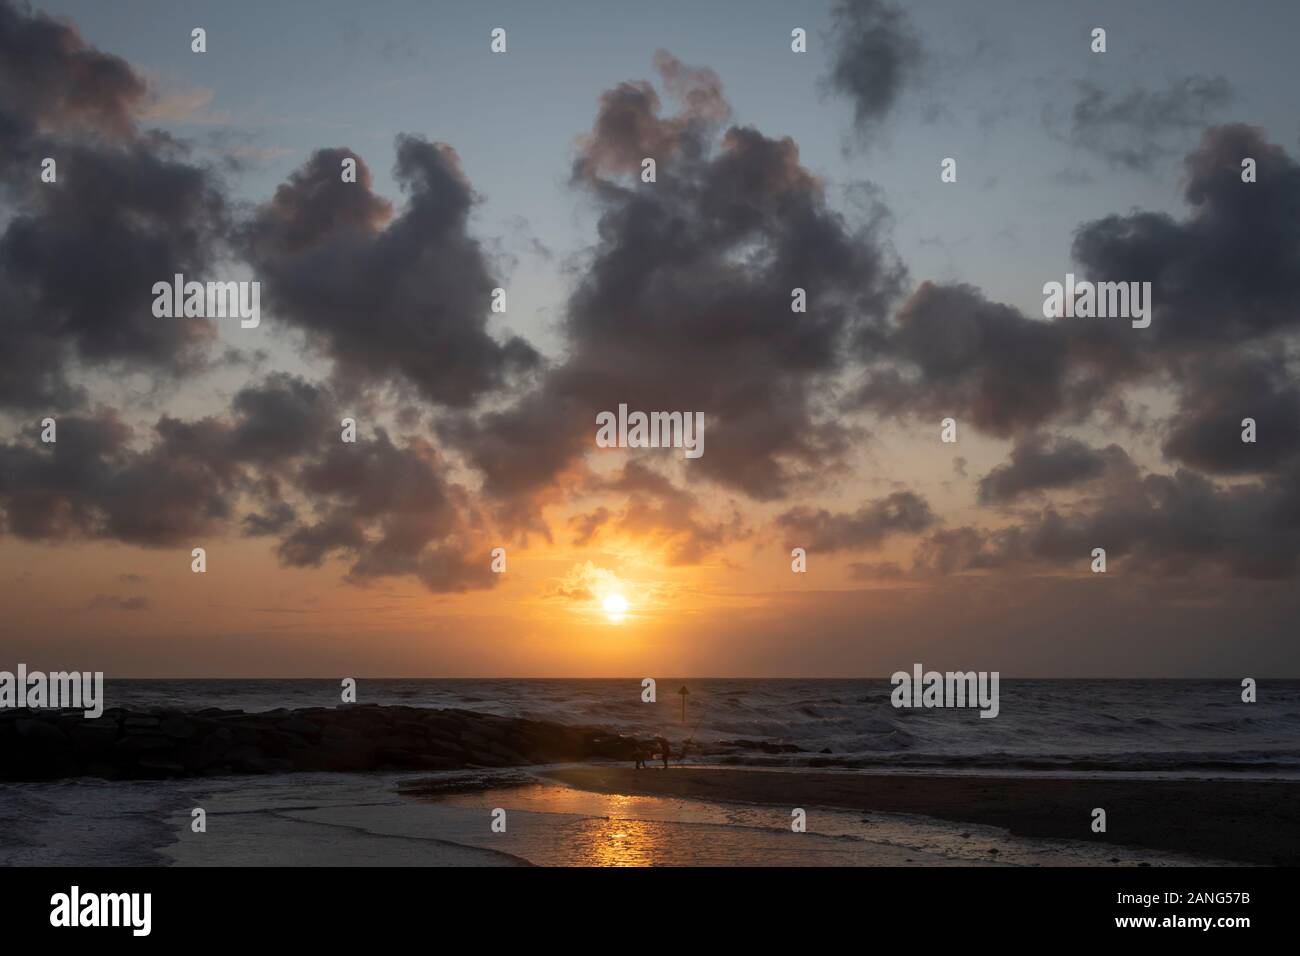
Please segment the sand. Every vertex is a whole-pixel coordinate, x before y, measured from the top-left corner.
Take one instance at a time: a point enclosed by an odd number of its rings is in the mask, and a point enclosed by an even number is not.
[[[808,808],[817,807],[919,814],[944,820],[1001,827],[1020,837],[1098,841],[1253,864],[1300,865],[1300,782],[1243,780],[1182,780],[942,776],[788,772],[680,767],[636,771],[619,767],[584,767],[549,771],[546,775],[574,787],[597,792],[647,795]],[[1107,833],[1091,832],[1092,810],[1098,806],[1107,810]]]

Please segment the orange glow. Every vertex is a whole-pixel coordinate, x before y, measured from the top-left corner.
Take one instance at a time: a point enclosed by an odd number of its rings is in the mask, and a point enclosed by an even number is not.
[[[622,622],[626,616],[628,609],[628,602],[621,594],[613,593],[604,598],[602,605],[607,616],[611,623],[617,624]]]

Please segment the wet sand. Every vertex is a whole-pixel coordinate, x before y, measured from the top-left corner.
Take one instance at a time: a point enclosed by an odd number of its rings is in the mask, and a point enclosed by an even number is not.
[[[1300,865],[1300,782],[1280,781],[1085,779],[849,774],[718,769],[683,767],[637,771],[619,767],[583,767],[548,771],[544,775],[574,787],[602,793],[663,796],[725,802],[918,814],[949,821],[1000,827],[1022,837],[1094,841],[1253,864]],[[1107,833],[1091,833],[1092,810],[1097,806],[1107,810]]]

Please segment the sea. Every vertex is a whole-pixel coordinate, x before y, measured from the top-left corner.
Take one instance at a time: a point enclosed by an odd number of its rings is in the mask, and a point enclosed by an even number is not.
[[[899,814],[819,811],[816,830],[791,841],[788,811],[722,802],[605,795],[576,790],[524,768],[433,773],[299,774],[128,782],[91,779],[0,785],[0,865],[689,865],[1176,865],[1212,862],[1147,850],[1129,851],[1082,841],[1017,839],[1000,830]],[[642,679],[357,679],[358,702],[463,709],[594,726],[687,744],[686,762],[784,773],[813,767],[839,773],[922,773],[1261,779],[1300,778],[1300,680],[1259,680],[1254,703],[1243,703],[1240,677],[1190,680],[1001,680],[998,717],[981,719],[978,709],[895,709],[888,679],[656,679],[654,703],[643,700]],[[107,680],[107,707],[265,710],[340,705],[339,680]],[[412,797],[412,785],[443,777],[445,795]],[[507,832],[493,832],[485,821],[499,807],[508,811]],[[196,809],[203,809],[204,829],[194,827]]]
[[[641,679],[359,679],[357,702],[469,710],[595,726],[644,737],[662,734],[673,742],[693,741],[700,761],[767,766],[835,766],[883,771],[1087,771],[1187,773],[1242,772],[1300,775],[1300,680],[1260,680],[1255,703],[1243,703],[1240,680],[1000,680],[999,716],[983,719],[976,708],[903,709],[892,706],[889,679],[656,679],[654,703],[644,702]],[[340,680],[108,680],[107,706],[243,709],[247,712],[340,704]],[[735,741],[797,747],[798,751],[767,753]]]

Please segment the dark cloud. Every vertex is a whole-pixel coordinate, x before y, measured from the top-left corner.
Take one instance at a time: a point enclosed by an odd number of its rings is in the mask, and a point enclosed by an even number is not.
[[[1242,578],[1281,579],[1294,577],[1300,567],[1300,471],[1294,467],[1283,481],[1272,484],[1255,483],[1223,487],[1185,468],[1170,475],[1150,475],[1110,490],[1106,495],[1066,511],[1052,505],[1021,523],[991,531],[969,527],[941,530],[928,537],[916,551],[916,568],[944,573],[978,570],[1089,573],[1092,548],[1106,549],[1109,573],[1126,577],[1183,576],[1207,569]]]
[[[970,422],[979,430],[1003,437],[1040,424],[1067,407],[1066,373],[1069,355],[1068,333],[1061,324],[1029,319],[1012,307],[990,302],[976,289],[967,285],[938,285],[924,281],[898,311],[895,328],[877,349],[876,356],[890,361],[876,366],[858,392],[856,402],[890,415],[917,416],[948,417]]]
[[[227,211],[218,185],[209,171],[188,161],[185,148],[165,135],[138,131],[132,118],[147,88],[124,61],[87,47],[72,27],[0,1],[0,172],[4,173],[7,222],[0,238],[0,337],[7,351],[0,373],[0,406],[48,410],[69,409],[85,399],[73,373],[86,365],[140,367],[171,380],[200,366],[216,330],[209,322],[192,319],[159,319],[152,316],[152,285],[180,273],[206,280],[227,227]],[[41,183],[39,163],[47,155],[57,161],[58,181]]]
[[[918,72],[922,61],[922,48],[906,14],[901,8],[879,0],[841,0],[832,11],[833,20],[829,41],[831,52],[830,69],[823,83],[830,91],[848,98],[853,103],[855,124],[859,130],[867,130],[889,113],[902,91]]]
[[[373,194],[370,172],[355,154],[343,149],[319,149],[257,212],[242,236],[243,249],[263,283],[263,292],[276,316],[305,332],[311,345],[332,359],[344,380],[386,383],[396,374],[414,386],[425,399],[452,407],[466,407],[509,382],[512,374],[536,366],[539,355],[518,336],[499,342],[486,331],[494,281],[481,246],[466,230],[475,197],[452,147],[402,135],[397,140],[396,177],[409,194],[406,206],[394,219],[389,203]],[[343,183],[341,162],[346,158],[357,159],[357,182]]]
[[[357,582],[379,577],[413,575],[433,591],[448,592],[493,586],[495,579],[488,556],[491,548],[465,491],[446,480],[444,465],[431,444],[414,438],[400,445],[392,441],[383,428],[375,428],[375,438],[348,444],[339,441],[298,469],[295,486],[309,498],[315,516],[288,529],[277,548],[283,562],[296,566],[318,566],[331,556],[350,560],[349,578]]]
[[[437,593],[493,585],[486,533],[467,492],[447,480],[447,468],[429,443],[415,438],[397,444],[378,426],[372,437],[345,444],[336,425],[336,399],[325,388],[285,374],[275,374],[236,393],[230,416],[184,420],[162,415],[144,447],[112,411],[58,418],[57,442],[44,444],[35,427],[0,448],[0,508],[6,533],[29,540],[104,539],[151,547],[207,547],[237,528],[248,536],[273,537],[281,561],[290,566],[318,566],[335,557],[349,562],[348,578],[359,583],[378,577],[411,575]]]
[[[1133,475],[1136,469],[1125,451],[1117,445],[1112,444],[1103,449],[1096,449],[1074,439],[1060,437],[1055,438],[1035,433],[1022,437],[1012,450],[1008,463],[998,466],[978,482],[978,497],[981,504],[999,504],[1013,501],[1022,496],[1050,490],[1071,487],[1100,477],[1110,471],[1120,470]]]
[[[1266,142],[1261,131],[1241,124],[1207,129],[1198,148],[1186,158],[1188,180],[1185,195],[1193,213],[1181,222],[1165,214],[1140,212],[1125,216],[1112,215],[1080,226],[1072,252],[1094,281],[1152,281],[1154,310],[1151,327],[1141,335],[1126,335],[1123,342],[1163,354],[1248,343],[1281,331],[1294,330],[1300,322],[1300,168],[1279,146]],[[1255,158],[1259,180],[1251,184],[1242,182],[1242,159]]]
[[[560,330],[561,357],[548,366],[525,340],[488,334],[493,260],[468,227],[477,198],[451,146],[398,137],[395,174],[407,197],[399,209],[375,192],[369,169],[358,160],[358,182],[341,182],[346,149],[318,150],[237,230],[220,181],[176,140],[136,126],[147,87],[124,61],[87,47],[70,26],[0,0],[0,342],[0,407],[59,412],[59,442],[45,446],[31,427],[0,447],[0,509],[4,533],[32,541],[96,539],[187,549],[235,532],[266,538],[284,564],[309,568],[341,560],[352,582],[412,576],[437,593],[493,586],[488,556],[498,529],[548,534],[540,509],[572,491],[589,507],[569,520],[578,547],[629,537],[678,565],[700,562],[750,533],[738,513],[710,515],[697,488],[719,486],[761,501],[786,499],[847,465],[864,431],[837,403],[846,380],[857,384],[849,410],[931,420],[1016,440],[1009,459],[979,481],[981,503],[1018,506],[1006,528],[943,528],[922,496],[902,491],[843,514],[801,505],[775,519],[793,544],[821,552],[870,550],[894,535],[926,535],[916,554],[916,572],[1081,570],[1100,546],[1125,574],[1192,574],[1208,568],[1241,577],[1294,577],[1300,552],[1300,395],[1295,385],[1293,339],[1300,314],[1300,166],[1251,126],[1212,127],[1186,161],[1188,215],[1136,212],[1083,223],[1072,251],[1087,279],[1153,282],[1155,315],[1148,331],[1119,322],[1040,319],[988,300],[973,286],[923,283],[897,308],[907,276],[887,245],[888,217],[878,205],[850,219],[833,207],[793,141],[734,124],[717,74],[656,53],[659,83],[627,81],[602,94],[590,133],[579,141],[570,184],[597,212],[596,242],[578,258]],[[210,366],[216,329],[206,321],[153,318],[151,284],[177,273],[208,280],[232,236],[264,287],[266,310],[334,364],[329,385],[277,373],[238,390],[223,413],[189,419],[167,414],[134,432],[112,410],[88,409],[85,373],[144,369],[163,384]],[[1230,95],[1224,81],[1189,78],[1161,91],[1114,96],[1087,85],[1074,109],[1072,135],[1118,164],[1143,169]],[[873,127],[892,109],[920,63],[921,48],[899,7],[861,0],[837,5],[826,88],[851,100],[859,130]],[[635,410],[704,412],[704,458],[679,464],[677,450],[629,458],[607,479],[587,470],[597,414],[624,404]],[[1047,430],[1098,415],[1121,421],[1126,385],[1164,387],[1176,401],[1162,432],[1164,456],[1186,468],[1145,478],[1118,445],[1097,449]],[[371,414],[360,442],[341,443],[338,420],[390,385],[404,406],[395,415]],[[444,454],[418,434],[429,420],[481,483],[482,497],[456,483]],[[900,578],[896,565],[850,564],[856,580]],[[42,156],[59,159],[59,183],[38,182]],[[1259,422],[1258,444],[1240,442],[1241,418]],[[1240,182],[1244,156],[1258,161],[1258,183]],[[639,181],[644,157],[657,159],[657,183]],[[807,313],[790,311],[792,288],[807,290]],[[1071,504],[1024,498],[1069,488]],[[678,485],[659,468],[670,461],[691,479]],[[1251,479],[1221,485],[1205,475]]]
[[[483,475],[483,488],[490,495],[501,500],[524,499],[541,492],[585,451],[594,447],[595,414],[565,396],[553,375],[541,389],[503,411],[486,413],[479,416],[450,416],[440,422],[439,431],[445,439],[463,448]]]
[[[143,452],[131,448],[131,431],[110,411],[92,417],[68,416],[58,419],[58,442],[43,444],[34,428],[16,442],[0,445],[0,501],[8,533],[31,540],[61,540],[79,537],[106,538],[144,546],[200,545],[203,537],[219,533],[230,512],[234,483],[233,471],[211,456],[211,449],[189,440],[194,436],[167,417],[157,423],[154,443]]]
[[[1179,369],[1181,388],[1179,403],[1162,450],[1166,456],[1207,472],[1226,475],[1270,472],[1300,456],[1300,391],[1284,357],[1277,355],[1264,356],[1229,354],[1196,358]],[[1252,418],[1256,425],[1256,442],[1243,442],[1243,419]]]
[[[1216,111],[1230,102],[1233,96],[1232,87],[1224,77],[1187,76],[1172,82],[1166,89],[1152,91],[1138,86],[1119,98],[1091,82],[1078,83],[1079,96],[1072,109],[1070,139],[1076,147],[1098,153],[1114,165],[1141,170],[1150,170],[1157,161],[1173,152],[1171,136],[1201,129]]]
[[[777,517],[776,524],[785,531],[787,547],[799,547],[823,553],[844,550],[860,550],[878,547],[887,537],[896,534],[918,534],[938,522],[925,499],[913,492],[895,492],[884,498],[870,502],[852,513],[833,513],[827,510],[801,506],[788,510]]]
[[[257,537],[278,536],[288,531],[298,519],[297,511],[289,504],[282,500],[271,501],[265,512],[251,512],[242,518],[242,530],[247,537]]]
[[[946,574],[992,569],[998,560],[990,553],[994,548],[993,534],[986,530],[967,526],[963,527],[940,529],[929,534],[917,548],[913,556],[913,572],[919,574],[931,573]]]
[[[319,386],[285,373],[272,373],[260,385],[241,388],[231,401],[237,422],[229,437],[229,454],[240,461],[266,463],[295,458],[320,447],[328,440],[337,440],[341,432],[341,416],[334,414],[335,401]]]
[[[366,538],[362,524],[352,516],[344,514],[330,516],[310,524],[299,525],[286,534],[278,546],[278,555],[285,565],[293,567],[320,567],[328,557],[335,553],[358,553],[365,548]]]
[[[744,127],[720,128],[727,111],[714,75],[660,55],[655,60],[665,85],[683,106],[673,117],[660,116],[658,98],[646,84],[624,84],[602,98],[597,119],[574,164],[574,182],[598,204],[598,240],[577,280],[562,327],[567,345],[566,361],[549,371],[538,390],[514,407],[475,421],[458,421],[450,433],[486,476],[486,490],[526,495],[544,487],[593,444],[596,414],[625,402],[630,409],[700,411],[705,415],[705,454],[688,464],[692,471],[757,499],[783,498],[801,478],[836,467],[850,449],[854,432],[824,406],[825,388],[849,361],[849,345],[879,329],[901,283],[901,272],[879,238],[880,219],[856,226],[828,207],[821,182],[801,165],[796,144]],[[656,183],[640,182],[639,158],[654,151],[658,166]],[[792,289],[807,290],[807,313],[791,312]]]
[[[16,135],[28,142],[41,134],[79,131],[126,139],[135,132],[134,113],[144,104],[147,87],[124,60],[88,47],[73,26],[5,0],[0,0],[0,136]]]
[[[1213,404],[1251,405],[1270,418],[1271,448],[1232,449],[1244,468],[1271,467],[1289,458],[1295,428],[1290,370],[1278,359],[1269,365],[1249,356],[1264,347],[1286,355],[1285,340],[1300,324],[1300,168],[1281,148],[1266,142],[1258,130],[1240,125],[1211,128],[1187,160],[1189,217],[1181,221],[1162,213],[1137,212],[1083,223],[1076,234],[1072,252],[1088,281],[1152,282],[1152,326],[1138,331],[1121,320],[1030,318],[1012,307],[990,302],[973,286],[921,283],[879,338],[865,340],[868,371],[849,405],[901,417],[953,417],[997,437],[1019,436],[1056,422],[1079,423],[1100,411],[1116,421],[1125,418],[1121,389],[1135,384],[1174,385],[1183,397],[1166,453],[1194,464],[1212,461],[1204,443],[1223,428]],[[1258,161],[1258,183],[1242,183],[1242,158]],[[1230,472],[1234,466],[1210,463],[1208,470]]]

